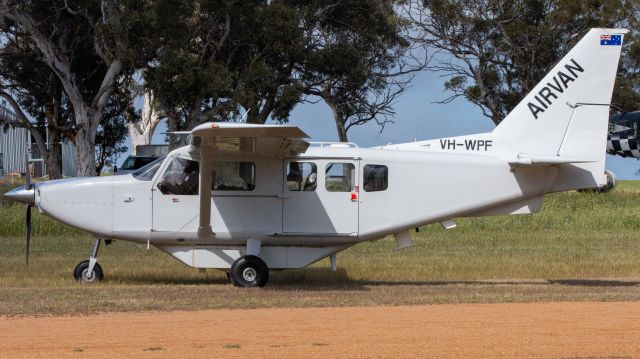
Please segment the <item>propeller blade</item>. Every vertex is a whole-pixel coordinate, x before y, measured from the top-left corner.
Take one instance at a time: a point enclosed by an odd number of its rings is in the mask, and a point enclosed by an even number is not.
[[[25,150],[26,168],[26,185],[25,189],[29,190],[30,189],[32,188],[32,180],[30,171],[28,153],[28,148],[26,152]]]
[[[28,267],[29,257],[30,240],[31,230],[31,205],[27,205],[26,209],[25,220],[25,250],[26,264]]]

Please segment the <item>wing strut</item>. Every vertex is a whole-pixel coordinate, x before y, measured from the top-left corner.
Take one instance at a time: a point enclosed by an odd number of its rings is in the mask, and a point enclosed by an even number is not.
[[[212,184],[212,162],[211,149],[202,144],[200,147],[200,174],[199,187],[200,205],[199,226],[197,232],[198,239],[212,239],[214,236],[211,225],[211,203],[212,199],[211,194]]]

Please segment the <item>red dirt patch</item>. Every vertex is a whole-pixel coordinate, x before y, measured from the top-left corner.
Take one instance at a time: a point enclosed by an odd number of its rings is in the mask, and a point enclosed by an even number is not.
[[[640,357],[640,303],[630,302],[604,303],[580,302],[556,303],[474,304],[388,307],[373,307],[219,310],[192,312],[164,312],[92,315],[79,317],[0,318],[0,357],[141,357],[254,357],[487,357]]]

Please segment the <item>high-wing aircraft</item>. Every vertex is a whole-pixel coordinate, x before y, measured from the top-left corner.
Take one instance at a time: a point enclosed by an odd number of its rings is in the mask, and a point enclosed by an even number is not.
[[[377,240],[392,234],[399,249],[410,245],[409,229],[439,221],[445,228],[453,228],[455,217],[502,215],[538,212],[546,193],[601,186],[605,183],[604,164],[609,107],[625,29],[591,29],[575,46],[541,81],[492,132],[473,135],[368,148],[342,143],[308,143],[306,134],[295,126],[259,125],[231,123],[207,123],[192,129],[189,145],[178,149],[131,174],[119,176],[66,179],[27,185],[4,194],[10,199],[27,203],[26,251],[28,256],[30,210],[31,206],[61,222],[88,232],[97,238],[90,259],[80,263],[73,273],[78,280],[89,282],[100,280],[104,275],[97,258],[100,241],[123,240],[152,245],[193,268],[216,268],[227,272],[233,285],[244,287],[265,286],[271,269],[302,268],[327,257],[336,269],[336,254],[360,242]]]

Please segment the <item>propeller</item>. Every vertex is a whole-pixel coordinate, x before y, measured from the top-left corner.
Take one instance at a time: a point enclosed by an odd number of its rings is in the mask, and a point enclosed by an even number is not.
[[[26,266],[28,266],[29,258],[30,241],[31,229],[31,210],[32,204],[27,204],[25,215],[25,252]],[[25,153],[27,166],[26,171],[26,182],[25,189],[30,191],[33,187],[32,179],[30,172],[28,156],[28,151]]]
[[[25,223],[25,250],[26,264],[28,267],[29,261],[30,238],[31,232],[31,207],[32,207],[29,203],[26,208]]]

